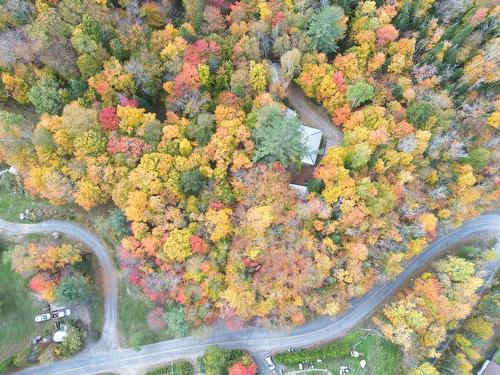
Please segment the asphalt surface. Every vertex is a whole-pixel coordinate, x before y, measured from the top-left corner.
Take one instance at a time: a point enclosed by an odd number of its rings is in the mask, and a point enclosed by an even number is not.
[[[93,352],[103,352],[113,350],[118,348],[117,330],[117,306],[118,302],[117,283],[113,262],[108,251],[96,235],[76,224],[65,221],[53,220],[30,224],[11,223],[4,220],[0,219],[0,235],[21,235],[33,233],[49,233],[58,232],[63,233],[69,237],[85,244],[96,256],[99,262],[101,269],[105,301],[104,312],[104,323],[101,338],[92,348]]]
[[[268,330],[261,328],[246,329],[238,331],[217,331],[205,337],[187,337],[144,346],[138,352],[131,349],[118,349],[113,342],[116,338],[117,293],[116,280],[112,263],[107,251],[95,235],[75,224],[62,221],[49,221],[36,224],[13,224],[0,220],[0,231],[9,234],[22,234],[40,232],[48,233],[58,231],[87,244],[96,254],[103,267],[103,278],[106,283],[106,313],[102,347],[108,349],[89,353],[83,353],[70,359],[43,366],[39,366],[22,370],[21,374],[69,374],[73,375],[84,374],[97,374],[107,372],[131,373],[131,369],[149,366],[179,359],[188,359],[193,360],[204,352],[209,345],[218,345],[225,348],[248,350],[253,354],[262,373],[267,373],[263,357],[263,353],[284,350],[291,347],[309,346],[335,339],[347,331],[355,327],[368,317],[406,282],[420,271],[432,260],[444,254],[453,245],[473,235],[484,234],[493,235],[500,240],[500,214],[496,212],[479,216],[437,240],[405,266],[405,270],[392,281],[375,286],[369,293],[353,301],[352,306],[344,313],[334,318],[322,317],[313,320],[300,327],[286,330]],[[500,260],[495,260],[496,270]]]

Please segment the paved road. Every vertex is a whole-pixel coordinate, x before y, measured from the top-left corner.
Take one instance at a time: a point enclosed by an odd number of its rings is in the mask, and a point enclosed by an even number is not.
[[[127,373],[128,369],[149,366],[183,358],[191,360],[202,354],[209,345],[217,345],[227,348],[238,348],[248,350],[254,354],[261,369],[266,368],[261,359],[264,352],[282,350],[291,347],[312,345],[339,337],[346,331],[355,327],[370,315],[408,280],[424,268],[429,261],[445,253],[450,246],[472,235],[487,233],[500,239],[500,213],[493,213],[477,217],[432,243],[428,248],[407,264],[405,270],[392,281],[378,285],[361,298],[354,300],[351,307],[343,314],[335,318],[320,317],[300,327],[286,330],[266,330],[261,328],[247,329],[235,332],[219,331],[205,337],[190,337],[162,342],[145,346],[138,352],[131,349],[117,349],[92,353],[85,353],[64,361],[57,362],[50,365],[34,367],[20,372],[24,374],[51,375],[64,374],[96,374],[104,372],[118,372]],[[93,249],[102,263],[107,284],[106,309],[106,326],[103,337],[107,335],[114,335],[110,331],[116,328],[116,281],[111,261],[104,248],[97,238],[86,230],[74,224],[60,221],[50,221],[37,224],[11,224],[0,220],[0,227],[5,233],[16,234],[59,231],[85,243]]]
[[[103,287],[105,296],[105,311],[103,331],[100,341],[96,345],[92,346],[92,351],[98,351],[103,352],[118,349],[117,330],[117,306],[118,298],[116,277],[112,260],[108,251],[96,235],[76,224],[65,221],[53,220],[32,224],[25,224],[11,223],[0,219],[0,234],[11,235],[20,235],[34,233],[47,233],[60,232],[70,237],[87,245],[95,254],[100,264],[102,272]]]

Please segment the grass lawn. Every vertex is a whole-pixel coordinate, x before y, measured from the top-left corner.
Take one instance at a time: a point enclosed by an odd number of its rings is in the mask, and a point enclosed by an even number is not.
[[[340,339],[320,347],[293,353],[280,353],[273,356],[277,362],[285,366],[287,370],[298,370],[298,364],[305,361],[306,359],[314,365],[316,369],[327,369],[333,374],[338,374],[341,366],[348,366],[350,370],[349,374],[376,375],[396,375],[403,374],[401,353],[398,347],[377,335],[371,335],[365,338],[367,331],[354,331]],[[359,357],[355,358],[350,355],[351,348],[356,344],[356,350],[363,354]],[[365,368],[361,368],[360,362],[363,358],[367,363]],[[322,359],[321,363],[317,363],[317,359]]]
[[[143,375],[191,375],[194,373],[191,363],[184,361],[176,361],[160,367],[148,371]]]
[[[127,347],[135,347],[166,340],[173,338],[165,332],[154,332],[147,326],[146,318],[149,313],[155,306],[142,292],[137,286],[131,285],[121,281],[119,291],[118,316],[119,320],[118,322],[121,344]]]
[[[494,353],[493,359],[496,363],[500,364],[500,349],[498,349],[495,354]]]
[[[19,275],[11,270],[10,263],[6,263],[2,261],[0,264],[0,313],[2,317],[0,321],[0,361],[5,359],[18,351],[23,349],[29,344],[31,337],[42,331],[46,325],[34,322],[34,317],[42,312],[42,304],[36,301],[27,285],[26,281]],[[0,256],[6,251],[9,245],[2,241],[0,243]]]
[[[9,193],[0,191],[0,217],[6,220],[16,222],[22,222],[19,218],[19,214],[27,209],[31,210],[40,209],[46,209],[51,207],[49,203],[39,199],[34,199],[22,193]]]

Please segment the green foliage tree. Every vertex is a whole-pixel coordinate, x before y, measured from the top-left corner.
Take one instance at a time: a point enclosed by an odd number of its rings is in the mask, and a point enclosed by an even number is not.
[[[193,170],[184,171],[181,175],[181,188],[184,194],[197,196],[199,194],[206,184],[206,179],[197,168]]]
[[[350,103],[352,108],[360,107],[359,106],[372,100],[374,95],[374,87],[368,83],[363,81],[348,86],[347,97]]]
[[[214,115],[207,113],[203,113],[198,116],[197,120],[190,123],[187,128],[186,134],[189,139],[194,140],[203,146],[208,144],[215,129]]]
[[[109,215],[106,221],[107,224],[118,238],[120,239],[129,234],[129,225],[127,220],[125,216],[121,210],[117,209],[113,209],[108,212]]]
[[[424,101],[415,101],[407,108],[406,117],[409,122],[419,128],[423,128],[427,122],[434,113],[434,109],[431,103]]]
[[[475,271],[473,263],[461,258],[453,256],[450,256],[444,260],[437,262],[436,269],[442,272],[447,274],[452,281],[457,282],[467,282],[473,275]]]
[[[154,121],[150,121],[145,125],[144,130],[144,141],[151,145],[151,146],[156,147],[159,143],[161,139],[163,132],[163,126],[164,126],[161,122],[157,120],[152,120]]]
[[[78,57],[77,61],[77,65],[80,71],[82,79],[86,80],[92,76],[100,71],[101,67],[97,60],[91,54],[85,53]]]
[[[320,194],[324,188],[325,186],[323,180],[315,178],[313,178],[307,182],[307,188],[309,192],[314,192]]]
[[[475,148],[469,152],[468,156],[461,159],[460,161],[464,163],[470,164],[473,168],[475,172],[481,172],[488,164],[490,160],[491,156],[491,152],[484,148]]]
[[[52,151],[55,150],[56,146],[50,131],[44,128],[37,128],[33,130],[32,138],[32,142],[35,147],[38,147],[48,151]]]
[[[406,1],[403,6],[394,20],[394,25],[400,32],[404,31],[408,29],[412,23],[416,9],[417,3],[412,1]]]
[[[364,142],[356,145],[347,153],[344,161],[347,168],[350,169],[359,170],[365,167],[370,159],[372,152],[368,144]]]
[[[80,155],[96,155],[101,153],[105,150],[107,142],[107,138],[105,134],[100,130],[91,128],[77,136],[74,143],[76,149],[76,153]]]
[[[228,369],[232,364],[241,359],[245,356],[244,352],[240,350],[228,350],[220,348],[216,346],[210,346],[206,351],[201,359],[200,364],[203,372],[207,375],[228,375]]]
[[[91,288],[87,281],[84,277],[80,276],[70,276],[62,281],[56,290],[56,296],[57,300],[63,303],[70,304],[83,304],[89,302],[91,295]]]
[[[30,102],[34,105],[38,113],[58,114],[61,110],[64,104],[63,100],[60,94],[59,85],[53,80],[49,78],[44,78],[36,82],[31,88],[29,92],[29,98]]]
[[[341,7],[335,6],[328,6],[322,8],[319,12],[312,16],[310,24],[308,29],[308,33],[312,40],[314,47],[315,48],[323,52],[332,53],[336,51],[338,47],[337,42],[344,37],[346,29],[344,18],[344,13]]]
[[[256,125],[252,132],[252,137],[256,146],[253,160],[260,163],[271,164],[277,161],[281,162],[286,168],[300,166],[301,158],[306,154],[307,150],[302,140],[303,136],[300,126],[300,123],[296,116],[285,117],[277,105],[271,105],[261,108],[257,113],[257,118]]]
[[[169,303],[166,307],[165,319],[167,323],[168,327],[167,329],[169,333],[173,335],[174,337],[179,338],[186,336],[189,328],[186,320],[184,308],[182,305],[175,303]]]
[[[493,293],[485,297],[481,301],[478,307],[478,311],[482,314],[489,317],[498,319],[500,316],[500,293]]]

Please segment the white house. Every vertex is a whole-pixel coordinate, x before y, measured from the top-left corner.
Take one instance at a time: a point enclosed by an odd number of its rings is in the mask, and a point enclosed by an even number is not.
[[[302,140],[307,149],[307,153],[303,157],[301,160],[302,163],[310,165],[315,165],[317,158],[322,137],[322,132],[321,130],[306,126],[302,124],[301,127],[301,131],[303,135],[303,139]],[[284,116],[287,117],[298,116],[296,112],[291,109],[287,107],[284,112]]]

